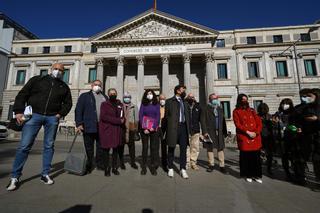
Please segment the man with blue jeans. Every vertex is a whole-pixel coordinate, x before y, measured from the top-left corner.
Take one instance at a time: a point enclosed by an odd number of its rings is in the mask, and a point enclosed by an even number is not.
[[[58,126],[59,119],[67,115],[71,109],[72,105],[71,93],[67,84],[62,81],[62,77],[64,72],[64,65],[57,63],[52,66],[52,70],[50,74],[45,76],[38,76],[32,77],[17,95],[13,109],[16,115],[17,124],[23,125],[20,144],[17,150],[12,172],[12,176],[9,184],[6,190],[11,191],[16,190],[19,184],[19,179],[22,174],[23,167],[27,159],[36,137],[42,126],[44,127],[44,139],[43,162],[43,169],[41,175],[41,181],[48,185],[54,184],[53,180],[49,176],[50,169],[54,151],[54,143]],[[23,113],[26,105],[28,105],[32,107],[33,114],[30,120],[26,121]]]

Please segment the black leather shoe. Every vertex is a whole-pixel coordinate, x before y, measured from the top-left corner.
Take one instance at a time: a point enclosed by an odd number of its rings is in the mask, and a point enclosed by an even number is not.
[[[104,175],[107,177],[111,176],[110,175],[110,170],[111,170],[109,166],[105,171]]]
[[[206,171],[209,172],[213,172],[214,168],[214,166],[209,166]]]
[[[220,172],[224,174],[228,174],[228,171],[224,168],[226,167],[220,167]]]
[[[131,163],[131,167],[134,169],[138,169],[138,167],[136,163]]]
[[[113,174],[116,175],[120,175],[119,171],[117,169],[113,168],[112,171]]]
[[[154,168],[153,167],[150,171],[153,176],[156,176],[157,174],[157,170]]]
[[[126,170],[126,166],[125,166],[124,162],[121,162],[120,166],[121,170]]]
[[[141,173],[141,175],[146,175],[147,171],[147,169],[146,168],[142,168]]]

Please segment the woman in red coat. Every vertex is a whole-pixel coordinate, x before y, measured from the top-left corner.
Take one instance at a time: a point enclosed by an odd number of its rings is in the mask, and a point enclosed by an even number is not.
[[[236,127],[236,131],[238,147],[240,151],[240,177],[246,177],[246,181],[252,182],[252,179],[262,184],[262,167],[261,163],[260,152],[262,145],[261,140],[262,122],[260,118],[256,113],[255,110],[249,107],[248,98],[246,94],[240,94],[237,99],[237,103],[236,108],[233,112],[233,119]]]
[[[117,91],[114,89],[109,89],[108,92],[109,99],[101,104],[100,120],[99,125],[99,132],[101,147],[103,150],[103,158],[105,170],[105,176],[110,176],[110,170],[111,170],[109,162],[109,154],[111,148],[112,150],[112,173],[116,175],[120,175],[117,168],[117,164],[118,148],[122,141],[122,134],[124,122],[123,111],[123,106],[121,102],[117,98]]]

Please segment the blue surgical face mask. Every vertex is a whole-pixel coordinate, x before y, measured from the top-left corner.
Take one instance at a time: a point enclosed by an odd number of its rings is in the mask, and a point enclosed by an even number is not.
[[[220,105],[220,101],[216,99],[215,99],[211,101],[211,104],[214,106],[219,106]]]
[[[125,104],[126,103],[128,103],[126,104],[131,103],[131,98],[127,98],[127,97],[123,99]]]

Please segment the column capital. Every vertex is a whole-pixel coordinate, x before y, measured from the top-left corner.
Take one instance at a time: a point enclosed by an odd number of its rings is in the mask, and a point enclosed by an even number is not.
[[[103,66],[104,64],[104,59],[102,58],[97,58],[96,60],[96,64],[99,66]]]
[[[161,59],[163,64],[169,64],[170,59],[170,55],[161,55]]]
[[[125,65],[124,64],[124,57],[123,56],[119,56],[115,58],[117,60],[117,64],[121,66]]]
[[[205,59],[207,63],[209,62],[213,62],[213,58],[214,54],[213,52],[206,52],[205,55]]]
[[[187,53],[183,54],[184,63],[190,63],[192,55],[191,53]]]
[[[145,57],[143,56],[136,56],[136,58],[139,66],[140,65],[144,65],[145,61]]]

